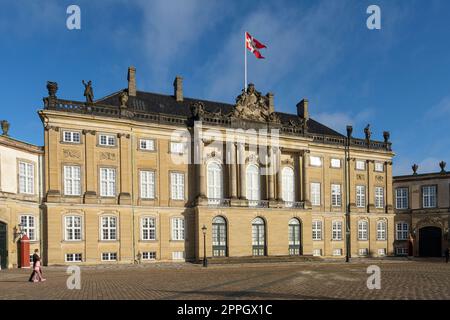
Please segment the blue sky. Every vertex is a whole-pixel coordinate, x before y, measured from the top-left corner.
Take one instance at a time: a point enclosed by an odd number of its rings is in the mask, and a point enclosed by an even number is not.
[[[243,35],[246,30],[269,47],[263,53],[265,60],[258,60],[248,55],[249,82],[254,82],[258,91],[275,93],[276,110],[295,113],[295,104],[305,96],[310,100],[310,116],[343,133],[347,124],[353,124],[355,135],[362,137],[364,127],[370,122],[374,138],[381,140],[383,130],[390,131],[395,153],[394,174],[410,173],[412,163],[419,163],[419,172],[437,171],[439,160],[450,161],[450,1],[443,0],[375,1],[356,0],[316,1],[212,1],[202,0],[130,1],[6,1],[2,0],[0,15],[1,64],[0,85],[2,96],[0,118],[9,120],[12,126],[10,132],[13,137],[39,145],[43,145],[43,129],[36,112],[42,107],[42,99],[47,93],[45,86],[48,79],[59,83],[58,97],[83,101],[82,79],[92,80],[96,99],[125,87],[128,65],[136,65],[138,90],[172,94],[172,81],[177,74],[183,75],[185,96],[222,101],[233,103],[243,86]],[[81,7],[81,30],[67,30],[66,25],[66,9],[72,3]],[[366,28],[367,8],[372,3],[381,7],[381,30],[370,30]]]

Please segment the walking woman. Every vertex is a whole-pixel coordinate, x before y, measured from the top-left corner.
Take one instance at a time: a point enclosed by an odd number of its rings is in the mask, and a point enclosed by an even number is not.
[[[31,275],[29,279],[30,282],[40,282],[45,281],[47,280],[43,278],[41,267],[41,261],[40,257],[38,253],[38,249],[35,249],[35,253],[33,255],[33,270]]]

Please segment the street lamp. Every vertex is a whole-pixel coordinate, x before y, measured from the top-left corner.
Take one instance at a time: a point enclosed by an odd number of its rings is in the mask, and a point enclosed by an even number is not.
[[[206,236],[207,228],[204,224],[202,228],[203,229],[201,229],[203,233],[204,250],[203,263],[203,267],[207,267],[207,263],[206,250]]]
[[[25,231],[23,229],[25,225],[21,223],[20,223],[16,226],[18,226],[17,231],[15,233],[15,237],[19,238],[22,237],[25,233]]]
[[[350,186],[350,144],[353,128],[349,124],[346,129],[347,133],[347,137],[345,147],[345,170],[346,176],[345,178],[347,190],[346,191],[346,262],[349,262],[351,254],[350,252],[351,248],[351,242],[350,244],[351,239],[350,234],[350,191],[351,193]]]

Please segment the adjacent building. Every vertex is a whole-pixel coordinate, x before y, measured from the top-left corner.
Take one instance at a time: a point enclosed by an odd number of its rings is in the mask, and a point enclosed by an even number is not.
[[[439,162],[441,171],[434,173],[427,173],[421,174],[417,173],[418,167],[416,164],[412,166],[413,174],[394,177],[394,197],[396,217],[395,228],[395,251],[397,255],[425,256],[441,257],[450,245],[449,238],[450,212],[450,173],[445,170],[446,162]]]

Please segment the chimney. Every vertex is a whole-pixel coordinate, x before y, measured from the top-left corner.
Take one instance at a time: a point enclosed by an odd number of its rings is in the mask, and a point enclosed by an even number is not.
[[[274,108],[274,94],[272,93],[268,93],[267,95],[269,103],[269,113],[273,113],[275,111]]]
[[[136,80],[135,76],[136,72],[136,68],[134,66],[130,66],[128,69],[128,78],[127,76],[128,82],[128,95],[131,96],[135,97],[136,95]]]
[[[182,102],[183,100],[183,78],[180,76],[176,76],[176,77],[173,84],[174,86],[174,97],[175,97],[177,102]]]
[[[297,105],[297,112],[298,116],[305,119],[309,119],[308,104],[308,99],[303,98]]]

